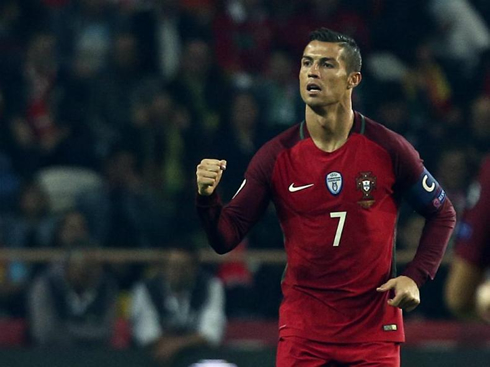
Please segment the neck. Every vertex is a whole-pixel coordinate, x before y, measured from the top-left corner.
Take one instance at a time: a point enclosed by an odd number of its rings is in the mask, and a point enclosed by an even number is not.
[[[326,152],[332,152],[340,148],[347,141],[349,133],[353,125],[354,119],[354,113],[352,109],[352,103],[345,105],[338,105],[326,107],[314,108],[306,105],[306,123],[308,131],[316,146],[320,149]]]

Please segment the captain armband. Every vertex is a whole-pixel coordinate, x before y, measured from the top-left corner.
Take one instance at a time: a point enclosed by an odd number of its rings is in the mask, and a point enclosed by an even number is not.
[[[409,189],[407,198],[410,204],[415,210],[421,214],[430,214],[438,211],[446,199],[446,193],[432,175],[431,175],[424,166],[424,170],[415,184]]]

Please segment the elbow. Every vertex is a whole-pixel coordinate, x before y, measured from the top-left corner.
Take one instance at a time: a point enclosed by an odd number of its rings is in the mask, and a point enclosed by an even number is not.
[[[453,224],[453,228],[455,227],[457,220],[457,214],[455,209],[453,205],[451,203],[450,210],[450,214]]]
[[[232,250],[222,247],[213,247],[214,250],[217,254],[222,255],[223,255],[231,251]]]
[[[219,240],[210,240],[209,242],[214,251],[218,254],[221,255],[225,254],[231,251],[237,246],[239,242],[235,244],[234,242],[228,241],[226,241],[221,239]]]
[[[451,227],[454,228],[456,224],[457,218],[457,214],[454,207],[449,199],[446,202],[445,218],[449,221],[447,222],[451,222]]]

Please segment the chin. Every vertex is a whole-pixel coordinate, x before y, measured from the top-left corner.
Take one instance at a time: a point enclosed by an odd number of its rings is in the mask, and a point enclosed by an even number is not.
[[[327,107],[329,104],[326,102],[322,100],[316,99],[308,99],[304,102],[311,108],[314,109],[323,107]]]

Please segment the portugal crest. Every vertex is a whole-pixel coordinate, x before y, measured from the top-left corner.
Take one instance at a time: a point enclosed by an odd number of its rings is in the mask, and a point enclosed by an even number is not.
[[[371,194],[372,190],[376,188],[376,184],[377,178],[370,172],[360,172],[356,179],[356,186],[357,190],[360,190],[362,194],[362,198],[358,202],[359,205],[365,209],[370,208],[375,202],[374,198]]]

